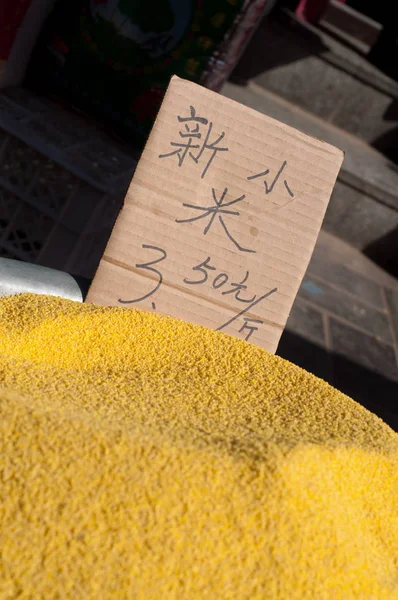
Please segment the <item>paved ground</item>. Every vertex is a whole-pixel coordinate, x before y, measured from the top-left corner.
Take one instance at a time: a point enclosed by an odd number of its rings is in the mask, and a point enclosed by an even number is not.
[[[333,236],[322,231],[278,349],[278,354],[324,379],[377,414],[392,427],[398,431],[398,282],[383,272],[359,252]]]
[[[398,431],[398,281],[383,271],[356,249],[329,233],[321,231],[313,256],[279,346],[278,354],[301,366],[335,386],[377,414],[392,427]],[[284,104],[277,103],[273,97],[267,98],[267,91],[254,96],[258,105],[252,107],[278,119],[303,130],[302,123],[296,123],[298,113],[288,110]],[[244,89],[227,84],[223,92],[245,104],[245,97],[250,106],[253,101],[253,93],[245,94]],[[325,139],[319,130],[306,132]]]

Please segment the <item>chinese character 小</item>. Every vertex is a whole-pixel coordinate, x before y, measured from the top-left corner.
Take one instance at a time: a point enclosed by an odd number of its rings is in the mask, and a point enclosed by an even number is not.
[[[282,165],[273,180],[269,186],[265,178],[263,181],[265,189],[265,194],[267,195],[271,193],[276,185],[285,168],[287,165],[287,161],[284,161]],[[247,177],[247,180],[251,181],[260,177],[263,177],[269,174],[270,170],[267,169],[257,174]],[[293,200],[294,194],[289,187],[286,178],[284,181],[284,185],[289,195]],[[288,203],[292,201],[290,199]]]

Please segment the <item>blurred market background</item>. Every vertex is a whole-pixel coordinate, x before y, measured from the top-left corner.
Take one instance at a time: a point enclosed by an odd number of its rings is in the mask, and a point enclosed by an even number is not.
[[[93,277],[172,73],[201,84],[345,150],[345,158],[315,251],[277,352],[335,385],[398,429],[398,27],[390,0],[347,0],[65,0],[2,0],[0,11],[0,256],[60,269],[85,278]]]

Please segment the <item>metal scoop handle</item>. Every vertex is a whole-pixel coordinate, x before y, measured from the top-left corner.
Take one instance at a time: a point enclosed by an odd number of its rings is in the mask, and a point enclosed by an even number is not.
[[[90,281],[74,277],[66,273],[56,270],[11,259],[0,258],[0,296],[7,296],[30,292],[38,294],[45,294],[62,297],[80,302],[83,302],[89,287]]]

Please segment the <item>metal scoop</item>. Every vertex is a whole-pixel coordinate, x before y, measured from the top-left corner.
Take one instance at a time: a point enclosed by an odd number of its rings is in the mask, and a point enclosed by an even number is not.
[[[7,296],[30,292],[38,294],[44,294],[62,297],[80,302],[83,302],[91,282],[82,278],[74,277],[66,273],[56,270],[11,259],[0,258],[0,296]]]

